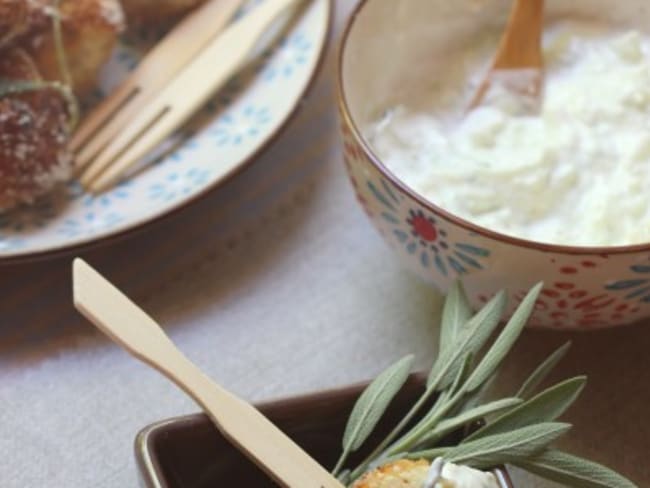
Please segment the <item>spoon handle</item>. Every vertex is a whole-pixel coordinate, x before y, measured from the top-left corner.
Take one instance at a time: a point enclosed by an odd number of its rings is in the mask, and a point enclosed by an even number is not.
[[[492,69],[510,69],[533,68],[540,69],[543,64],[543,58],[541,43],[543,26],[544,0],[516,0],[514,5],[506,29],[499,45],[497,54]]]
[[[501,82],[510,85],[510,90],[538,101],[541,92],[543,80],[543,64],[542,39],[544,15],[544,0],[515,0],[504,32],[498,45],[497,52],[487,75],[479,85],[469,104],[470,109],[477,107],[486,95],[493,79],[498,79],[501,72]]]
[[[85,262],[75,258],[73,265],[73,290],[75,307],[105,334],[137,358],[164,374],[200,404],[224,436],[250,458],[281,486],[293,488],[343,488],[340,483],[256,409],[215,383],[179,351],[155,321]]]

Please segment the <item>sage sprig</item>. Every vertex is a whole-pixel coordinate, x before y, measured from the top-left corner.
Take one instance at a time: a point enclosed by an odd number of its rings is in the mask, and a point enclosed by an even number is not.
[[[336,475],[349,454],[359,449],[371,433],[395,396],[407,380],[413,360],[413,356],[407,356],[391,366],[379,375],[365,390],[354,405],[345,430],[342,442],[343,452],[333,472]]]
[[[426,459],[431,460],[442,457],[449,462],[462,464],[479,469],[487,469],[507,462],[512,463],[519,460],[528,459],[542,452],[552,442],[564,434],[571,428],[571,424],[548,422],[540,423],[503,433],[488,436],[455,446],[449,447],[436,448],[408,453],[407,457],[411,459]]]
[[[515,311],[502,332],[476,369],[465,385],[465,391],[470,392],[480,387],[496,370],[511,349],[521,333],[531,314],[535,303],[542,288],[541,282],[530,290],[519,306]]]
[[[520,398],[505,398],[484,404],[463,412],[453,417],[443,420],[429,433],[422,438],[421,443],[426,444],[430,444],[440,440],[455,431],[482,419],[489,415],[495,414],[519,405],[523,402]]]
[[[472,315],[472,310],[464,290],[459,281],[455,281],[450,288],[443,307],[441,323],[439,346],[440,350],[449,350],[451,345],[455,342],[459,334],[460,329],[468,322]]]
[[[538,475],[578,488],[632,488],[637,486],[608,468],[552,449],[550,444],[570,430],[572,425],[556,421],[576,400],[585,386],[586,377],[580,376],[563,381],[536,393],[537,388],[567,352],[571,344],[564,344],[539,365],[527,379],[514,397],[492,400],[481,403],[500,366],[516,342],[533,310],[542,286],[541,282],[530,290],[491,345],[487,346],[505,310],[505,292],[498,293],[483,308],[473,315],[461,283],[454,283],[443,307],[438,356],[431,369],[423,392],[396,427],[385,437],[355,469],[344,469],[349,454],[357,450],[365,443],[392,400],[406,381],[413,358],[404,358],[383,372],[361,395],[352,412],[344,434],[342,454],[334,469],[343,483],[352,484],[368,470],[390,461],[402,458],[419,459],[442,459],[482,469],[506,463],[512,463]],[[455,445],[439,445],[450,434],[464,431],[479,419],[486,423]],[[421,419],[406,430],[407,425],[412,425],[417,415]],[[435,393],[437,397],[433,404],[429,402]],[[422,411],[429,404],[428,411]]]
[[[557,419],[572,405],[582,391],[586,383],[586,376],[580,376],[562,382],[549,388],[527,401],[516,406],[512,409],[467,437],[463,442],[468,442],[478,438],[508,431],[540,422],[549,422]]]
[[[432,390],[447,388],[453,381],[458,371],[461,367],[467,354],[475,354],[483,347],[498,324],[504,310],[506,301],[505,293],[499,292],[476,315],[467,321],[465,325],[456,328],[454,340],[445,345],[445,341],[440,340],[442,347],[439,351],[439,355],[430,372],[427,383],[428,388]],[[457,306],[462,306],[460,300]]]
[[[541,284],[537,284],[526,296],[486,354],[462,386],[436,416],[429,417],[412,429],[390,447],[389,454],[393,454],[407,450],[418,444],[421,438],[439,422],[448,413],[455,408],[464,395],[478,389],[490,377],[494,374],[496,370],[513,346],[524,327],[532,311],[534,304],[541,289]],[[475,317],[482,316],[481,311]],[[501,315],[496,318],[497,324]],[[490,317],[489,325],[494,318]],[[501,297],[506,295],[500,292]],[[505,307],[505,298],[503,304]]]
[[[522,385],[520,389],[515,396],[523,399],[527,399],[533,394],[535,390],[545,379],[566,354],[570,348],[572,342],[568,341],[555,351],[543,362],[538,366]]]
[[[596,463],[556,450],[546,450],[540,454],[527,460],[515,462],[514,464],[525,470],[550,480],[576,488],[639,488],[633,482],[608,468]]]
[[[552,442],[569,431],[572,425],[564,423],[557,423],[547,422],[524,427],[500,434],[496,434],[458,445],[447,452],[444,457],[447,461],[468,465],[475,468],[486,469],[508,462],[526,459],[539,453],[543,450]]]

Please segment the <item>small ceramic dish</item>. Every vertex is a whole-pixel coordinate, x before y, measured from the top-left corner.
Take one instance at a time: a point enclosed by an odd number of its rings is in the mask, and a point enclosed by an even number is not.
[[[264,52],[225,86],[183,129],[164,144],[167,153],[157,163],[102,195],[87,194],[76,181],[43,198],[35,205],[0,214],[0,264],[48,257],[114,239],[140,229],[184,207],[222,184],[253,161],[282,131],[297,110],[316,77],[325,53],[332,16],[332,0],[315,0],[305,5],[273,44],[266,42]],[[120,42],[112,58],[103,69],[96,98],[100,99],[112,90],[128,73],[159,35],[145,30],[131,33]],[[260,0],[248,0],[240,15],[257,4]]]
[[[207,416],[197,414],[163,421],[147,427],[138,434],[135,443],[135,453],[144,486],[148,488],[202,488],[237,487],[258,488],[275,486],[265,475],[227,442],[217,431]],[[354,403],[366,385],[359,385],[261,405],[259,409],[272,421],[325,466],[332,466],[340,452],[342,435],[346,421]],[[375,440],[390,429],[412,403],[424,384],[424,377],[413,375],[396,398],[373,436]],[[502,488],[514,488],[506,470],[500,469],[495,471]]]
[[[458,0],[363,0],[351,17],[342,40],[339,59],[339,101],[346,165],[359,201],[375,226],[406,265],[445,292],[453,280],[461,277],[474,307],[478,307],[500,289],[509,289],[511,310],[533,284],[541,279],[546,283],[530,325],[569,329],[587,329],[633,323],[650,315],[650,244],[602,248],[552,245],[511,237],[474,224],[446,211],[409,188],[388,170],[363,137],[362,130],[385,110],[423,83],[427,83],[454,62],[444,55],[479,31],[503,31],[511,0]],[[648,32],[650,13],[647,2],[640,0],[617,2],[615,10],[607,0],[548,0],[545,5],[547,18],[593,17],[608,23]]]

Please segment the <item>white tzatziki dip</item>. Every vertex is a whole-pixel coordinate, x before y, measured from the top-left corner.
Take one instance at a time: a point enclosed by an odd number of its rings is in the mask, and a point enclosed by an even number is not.
[[[450,58],[450,69],[400,105],[390,108],[373,124],[365,128],[365,136],[390,171],[424,197],[450,212],[484,227],[514,236],[549,243],[589,246],[625,245],[650,241],[650,40],[637,31],[612,33],[606,26],[585,21],[562,21],[549,30],[544,39],[545,85],[539,111],[523,110],[520,97],[506,90],[493,90],[480,106],[466,113],[467,104],[485,70],[493,49],[484,47],[481,38],[466,52]]]

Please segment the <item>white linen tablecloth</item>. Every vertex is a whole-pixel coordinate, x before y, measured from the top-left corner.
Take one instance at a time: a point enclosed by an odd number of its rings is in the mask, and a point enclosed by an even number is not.
[[[83,257],[113,280],[162,323],[180,348],[213,378],[250,401],[266,400],[369,379],[403,354],[415,353],[419,369],[429,365],[434,355],[440,296],[401,268],[355,202],[344,173],[337,135],[333,89],[334,43],[321,74],[299,114],[282,137],[252,167],[199,203],[123,242],[85,253]],[[136,487],[137,475],[132,450],[135,433],[150,422],[198,410],[176,387],[114,346],[72,310],[70,289],[70,256],[58,260],[0,268],[0,487]],[[650,429],[645,415],[650,398],[647,377],[650,366],[650,327],[638,327],[576,335],[573,351],[558,370],[557,378],[586,372],[591,378],[584,396],[567,417],[577,427],[564,447],[611,465],[632,477],[641,486],[650,486]],[[502,391],[512,391],[536,363],[570,334],[528,330],[502,373]],[[337,3],[335,38],[355,2],[342,0]],[[516,474],[520,487],[548,487],[553,485]]]

